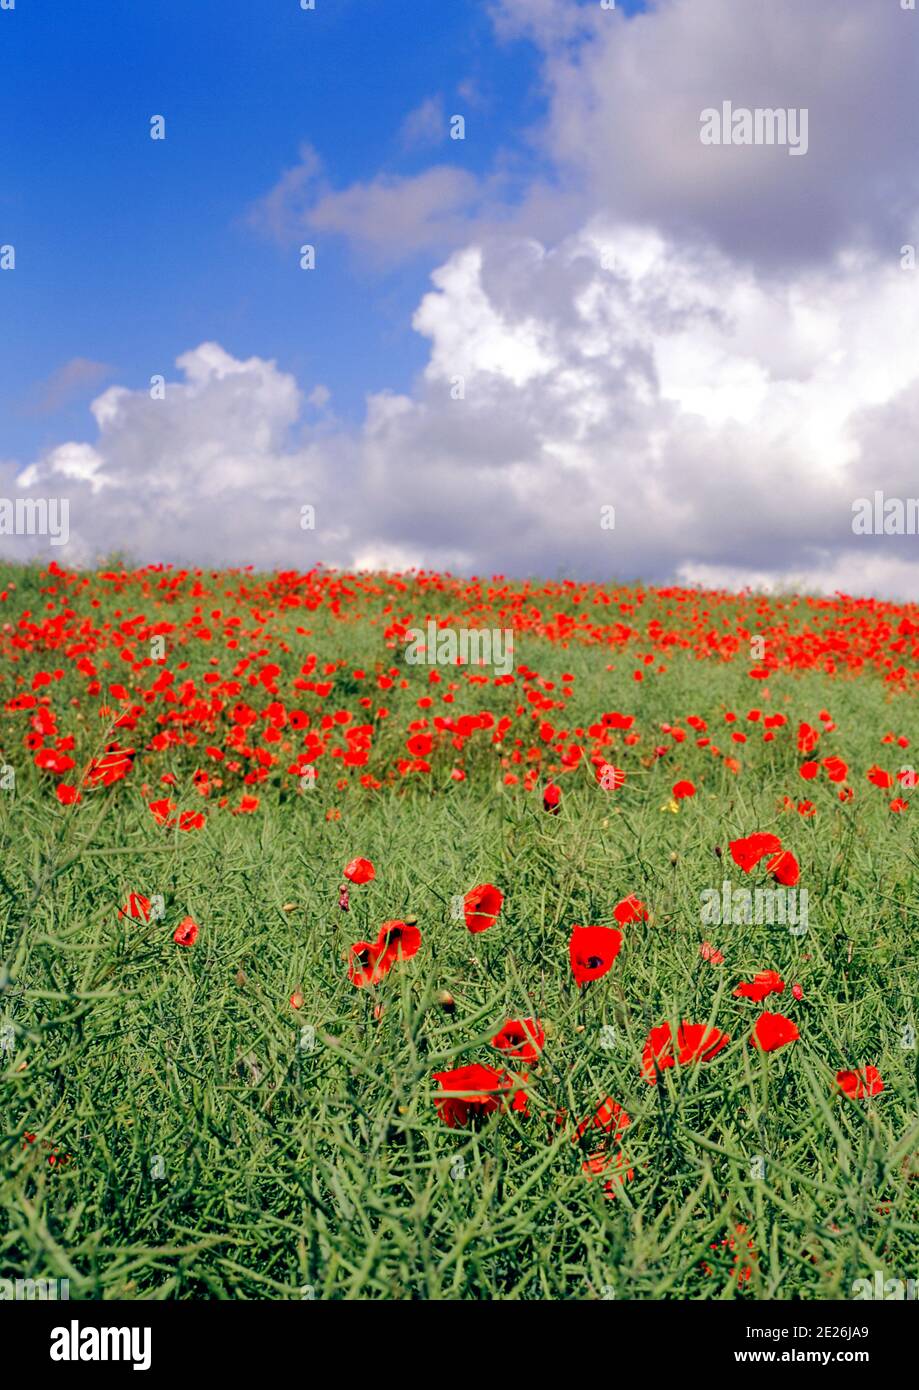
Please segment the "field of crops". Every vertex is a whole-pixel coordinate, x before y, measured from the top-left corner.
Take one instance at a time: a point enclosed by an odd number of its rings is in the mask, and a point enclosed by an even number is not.
[[[7,1276],[68,1278],[71,1298],[431,1299],[850,1298],[857,1279],[914,1276],[919,1218],[916,923],[919,893],[915,816],[919,608],[868,601],[408,574],[194,572],[165,569],[74,571],[0,570],[0,1247]],[[445,632],[504,635],[503,664],[454,664],[418,638],[432,620]]]

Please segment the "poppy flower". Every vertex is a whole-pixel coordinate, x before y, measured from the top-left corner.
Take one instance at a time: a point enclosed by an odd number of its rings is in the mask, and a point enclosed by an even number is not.
[[[648,920],[649,914],[647,909],[643,902],[635,895],[630,895],[618,903],[613,911],[614,919],[622,925],[635,922]]]
[[[83,778],[83,785],[90,787],[103,785],[108,786],[124,778],[131,769],[135,755],[135,749],[122,748],[115,742],[108,745],[104,753],[98,758],[92,760]]]
[[[792,888],[800,879],[800,869],[797,861],[791,852],[784,850],[774,856],[767,865],[767,870],[779,883]]]
[[[757,832],[749,836],[730,842],[729,848],[735,863],[746,873],[750,872],[766,854],[774,853],[781,850],[781,842],[778,836],[765,832]]]
[[[464,909],[465,923],[470,932],[477,933],[484,931],[494,924],[502,908],[504,897],[502,891],[490,884],[483,884],[475,887],[464,895]]]
[[[708,1062],[730,1042],[730,1036],[713,1027],[709,1028],[703,1024],[691,1024],[685,1020],[679,1025],[675,1044],[670,1023],[666,1022],[650,1030],[643,1050],[642,1075],[650,1084],[657,1084],[658,1072],[675,1066],[678,1062],[681,1067],[696,1062]]]
[[[41,770],[48,771],[60,776],[75,766],[75,760],[66,755],[51,749],[42,749],[35,754],[34,763]]]
[[[754,1264],[759,1258],[753,1239],[746,1240],[746,1250],[751,1253],[745,1255],[742,1248],[738,1248],[737,1239],[732,1235],[710,1245],[710,1249],[716,1252],[723,1250],[733,1255],[732,1274],[739,1286],[750,1282]],[[737,1224],[735,1234],[741,1238],[747,1234],[746,1224]],[[708,1276],[716,1273],[707,1262],[702,1261],[702,1269]]]
[[[375,868],[372,862],[365,858],[354,858],[346,865],[344,871],[344,877],[354,883],[360,885],[373,880],[375,876]]]
[[[119,909],[118,916],[140,921],[148,922],[151,918],[152,906],[150,900],[141,894],[132,892],[129,896],[127,902],[124,907]]]
[[[696,789],[694,785],[691,781],[686,780],[675,783],[672,789],[672,794],[675,800],[679,800],[693,797],[696,793]]]
[[[734,997],[748,998],[756,1002],[760,1002],[773,993],[779,994],[785,991],[785,983],[775,971],[767,970],[756,974],[753,981],[749,983],[743,982],[733,991]]]
[[[589,1131],[597,1130],[614,1137],[627,1128],[631,1122],[631,1118],[620,1104],[610,1097],[606,1097],[592,1114],[587,1117],[578,1124],[572,1137],[572,1142],[577,1144]]]
[[[890,788],[893,784],[893,779],[891,775],[883,769],[874,764],[869,770],[867,774],[867,780],[877,787],[884,789]]]
[[[839,1071],[836,1075],[837,1084],[844,1094],[854,1099],[859,1099],[881,1093],[884,1089],[884,1084],[876,1066],[866,1066],[862,1071]]]
[[[555,783],[548,783],[544,789],[543,796],[543,807],[544,811],[554,814],[558,814],[560,810],[561,790]]]
[[[190,916],[186,916],[180,923],[173,934],[173,939],[176,944],[186,947],[190,947],[194,945],[199,932],[199,926]]]
[[[501,1029],[491,1040],[491,1045],[509,1056],[527,1062],[536,1062],[544,1046],[545,1040],[545,1033],[539,1021],[530,1018],[522,1020],[508,1020]]]
[[[716,965],[724,963],[725,958],[722,952],[716,948],[708,941],[704,941],[700,948],[700,955],[702,959]]]
[[[358,988],[378,983],[389,971],[397,960],[409,959],[417,952],[421,943],[421,933],[415,923],[396,920],[383,922],[375,942],[358,942],[351,947],[348,975],[351,982]]]
[[[771,1052],[799,1039],[799,1032],[794,1022],[781,1014],[764,1011],[757,1020],[750,1041],[751,1045],[765,1052]]]
[[[800,723],[798,731],[798,738],[797,743],[798,751],[802,753],[810,753],[815,749],[820,737],[819,732],[806,723]]]
[[[62,783],[55,788],[55,795],[62,806],[68,806],[82,802],[82,794],[78,788]]]
[[[569,956],[573,976],[579,987],[606,974],[611,968],[621,948],[623,940],[622,933],[615,929],[599,926],[584,926],[574,925],[569,944]]]
[[[475,1123],[492,1114],[511,1099],[513,1103],[518,1098],[509,1096],[514,1086],[514,1079],[507,1073],[477,1063],[463,1067],[433,1074],[433,1079],[444,1094],[435,1096],[435,1108],[446,1125],[451,1128],[465,1127],[469,1123]]]
[[[616,1184],[623,1184],[634,1177],[634,1170],[628,1165],[628,1161],[621,1149],[612,1154],[601,1150],[590,1155],[582,1164],[582,1171],[590,1182],[597,1177],[605,1178],[603,1187],[608,1198],[614,1196]],[[609,1170],[613,1170],[612,1177]]]

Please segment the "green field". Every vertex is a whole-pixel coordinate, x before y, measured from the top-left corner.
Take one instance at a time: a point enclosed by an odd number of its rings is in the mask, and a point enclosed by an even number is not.
[[[8,786],[0,793],[0,1253],[0,1276],[69,1278],[71,1298],[369,1299],[850,1298],[855,1279],[919,1275],[919,1113],[917,1075],[919,870],[912,816],[866,776],[877,763],[895,778],[911,751],[883,737],[919,737],[909,641],[917,610],[639,590],[503,584],[473,592],[456,581],[193,575],[57,575],[7,568],[0,573],[0,743]],[[437,1112],[435,1072],[503,1060],[490,1041],[508,1019],[540,1019],[546,1043],[525,1084],[528,1113],[500,1108],[477,1126],[450,1128]],[[727,847],[752,832],[773,832],[797,858],[810,912],[804,934],[776,922],[702,923],[703,891],[764,886],[764,873],[742,874]],[[405,664],[394,626],[429,616],[515,631],[513,678],[496,686],[487,673]],[[614,905],[635,893],[650,917],[627,925],[613,969],[583,989],[573,982],[567,950],[573,924],[613,925]],[[627,1111],[627,1181],[589,1180],[572,1130],[610,1096]],[[720,1028],[731,1040],[713,1059],[643,1078],[641,1057],[650,1028],[685,1020]],[[372,987],[357,989],[348,976],[350,946],[414,914],[422,946]],[[482,882],[502,888],[504,908],[491,929],[473,935],[455,915],[454,900]],[[804,782],[795,734],[801,722],[823,731],[813,758],[842,757],[851,800],[824,773]],[[634,716],[635,742],[606,726],[603,747],[627,780],[610,792],[594,776],[598,721],[609,710]],[[799,1040],[767,1054],[747,1042],[764,1007],[794,1019]],[[110,741],[136,750],[128,775],[94,787],[81,776]],[[884,1091],[860,1100],[840,1093],[837,1071],[877,1066]],[[762,970],[778,971],[787,989],[759,1005],[732,992]],[[163,798],[207,817],[200,830],[157,823],[148,802]],[[374,731],[352,743],[367,760],[335,758],[337,711]],[[377,875],[338,907],[343,866],[356,855],[372,859]],[[433,741],[423,769],[398,766],[422,719]],[[35,754],[61,741],[75,767],[59,774],[35,765]],[[163,904],[149,922],[118,915],[133,891]],[[311,729],[327,747],[307,749],[316,783],[289,771]],[[751,679],[750,636],[762,633],[769,677]],[[462,734],[432,722],[485,712],[493,718]],[[190,949],[172,939],[188,914],[201,928]],[[753,708],[787,716],[768,742]],[[705,721],[720,753],[699,745],[689,715]],[[542,809],[548,780],[563,789],[557,816]],[[56,783],[83,788],[79,804],[59,805]],[[674,802],[671,787],[687,778],[696,796]],[[248,725],[229,715],[241,701],[257,714]],[[699,956],[703,940],[724,954],[720,965]],[[232,814],[246,793],[259,798],[252,813]],[[145,699],[163,669],[174,678]]]

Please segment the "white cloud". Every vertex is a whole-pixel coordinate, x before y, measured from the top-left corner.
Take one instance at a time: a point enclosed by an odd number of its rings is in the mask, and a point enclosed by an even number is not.
[[[373,394],[360,428],[344,429],[330,415],[304,425],[304,404],[323,412],[328,396],[260,358],[237,360],[212,343],[184,354],[164,400],[114,386],[93,401],[97,438],[52,449],[22,475],[21,487],[71,490],[72,557],[121,544],[140,558],[200,563],[426,565],[469,571],[781,584],[794,579],[825,587],[919,596],[919,537],[854,537],[852,501],[879,489],[901,498],[917,494],[914,441],[919,435],[919,274],[900,269],[899,248],[919,226],[911,102],[919,66],[910,13],[857,0],[778,0],[746,6],[739,25],[735,0],[663,0],[641,17],[555,0],[496,0],[502,33],[526,32],[542,49],[548,104],[540,138],[557,177],[542,176],[511,209],[504,174],[481,178],[449,164],[334,189],[310,146],[253,214],[275,234],[340,233],[380,257],[435,251],[443,259],[412,321],[429,343],[428,363],[410,392]],[[747,106],[809,106],[811,148],[798,160],[775,148],[704,148],[698,139],[700,111],[725,99]],[[316,507],[316,532],[298,527],[303,504]],[[601,529],[600,507],[616,507],[616,530]],[[416,122],[430,129],[431,107]]]
[[[850,244],[865,242],[894,255],[912,229],[919,200],[919,168],[915,156],[915,94],[919,80],[919,45],[915,15],[896,3],[866,4],[864,0],[754,0],[738,9],[737,0],[660,0],[647,12],[627,19],[624,11],[554,0],[496,0],[499,29],[530,35],[543,52],[549,106],[539,141],[558,167],[583,188],[593,209],[624,220],[647,221],[670,232],[704,237],[736,255],[775,265],[829,255]],[[785,147],[703,146],[699,139],[701,111],[726,102],[749,109],[807,109],[810,148],[804,157],[790,158]]]
[[[414,323],[430,342],[429,364],[411,394],[376,393],[359,431],[303,426],[301,389],[277,364],[254,357],[240,362],[212,343],[179,358],[185,381],[168,384],[165,400],[115,387],[92,403],[99,436],[89,445],[63,445],[49,452],[27,476],[36,489],[66,483],[72,491],[71,528],[86,555],[118,543],[139,556],[201,563],[422,565],[517,574],[566,570],[586,575],[780,580],[790,574],[824,586],[917,592],[919,538],[852,536],[852,502],[880,488],[897,497],[915,494],[913,454],[919,419],[919,367],[910,351],[919,331],[919,296],[908,274],[881,261],[850,257],[782,279],[745,270],[714,249],[691,251],[656,231],[597,221],[551,250],[529,240],[490,242],[455,253],[435,274]],[[317,531],[299,530],[300,506],[316,507]],[[604,503],[616,507],[616,530],[599,525]]]
[[[409,113],[402,124],[400,134],[403,145],[410,150],[439,143],[445,138],[447,130],[447,120],[442,96],[437,95],[427,98]]]

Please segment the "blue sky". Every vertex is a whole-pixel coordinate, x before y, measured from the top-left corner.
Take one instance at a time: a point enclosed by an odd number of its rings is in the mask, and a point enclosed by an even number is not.
[[[859,498],[913,496],[919,400],[919,255],[919,171],[914,136],[919,64],[919,12],[857,0],[661,1],[602,9],[599,0],[321,0],[308,12],[295,0],[19,1],[0,16],[0,247],[15,246],[16,268],[0,271],[0,497],[66,495],[71,521],[63,560],[90,564],[116,542],[142,561],[407,567],[425,565],[463,572],[556,573],[714,584],[790,584],[919,595],[917,537],[853,533]],[[700,138],[727,101],[740,111],[808,114],[808,146]],[[25,558],[49,538],[0,533],[0,553]],[[317,270],[299,269],[300,244],[316,246]],[[465,116],[466,139],[448,138],[452,114]],[[165,117],[166,140],[150,140],[150,117]],[[162,400],[149,393],[155,375],[168,382]],[[307,503],[316,527],[299,525]]]
[[[366,393],[388,386],[404,389],[427,357],[409,322],[432,265],[421,256],[397,267],[372,265],[333,236],[323,239],[320,275],[300,273],[293,245],[283,247],[250,227],[245,213],[296,160],[304,140],[314,145],[336,187],[372,177],[381,169],[409,175],[432,157],[432,148],[406,149],[399,132],[410,111],[440,92],[450,113],[465,111],[469,126],[465,142],[445,140],[435,156],[480,174],[506,149],[525,171],[540,162],[526,135],[543,107],[535,48],[522,39],[497,45],[483,0],[319,0],[314,12],[302,12],[296,0],[161,0],[154,5],[71,0],[54,8],[21,0],[14,12],[0,13],[0,127],[4,133],[0,204],[0,243],[16,245],[17,271],[0,279],[1,455],[26,461],[61,437],[92,439],[95,429],[86,407],[102,380],[139,388],[195,343],[214,338],[235,355],[275,358],[302,381],[327,384],[339,414],[359,419]],[[76,376],[68,392],[43,392],[42,384],[75,358],[100,365]],[[167,139],[150,141],[149,118],[165,115]],[[458,94],[467,81],[480,93],[475,106]]]

